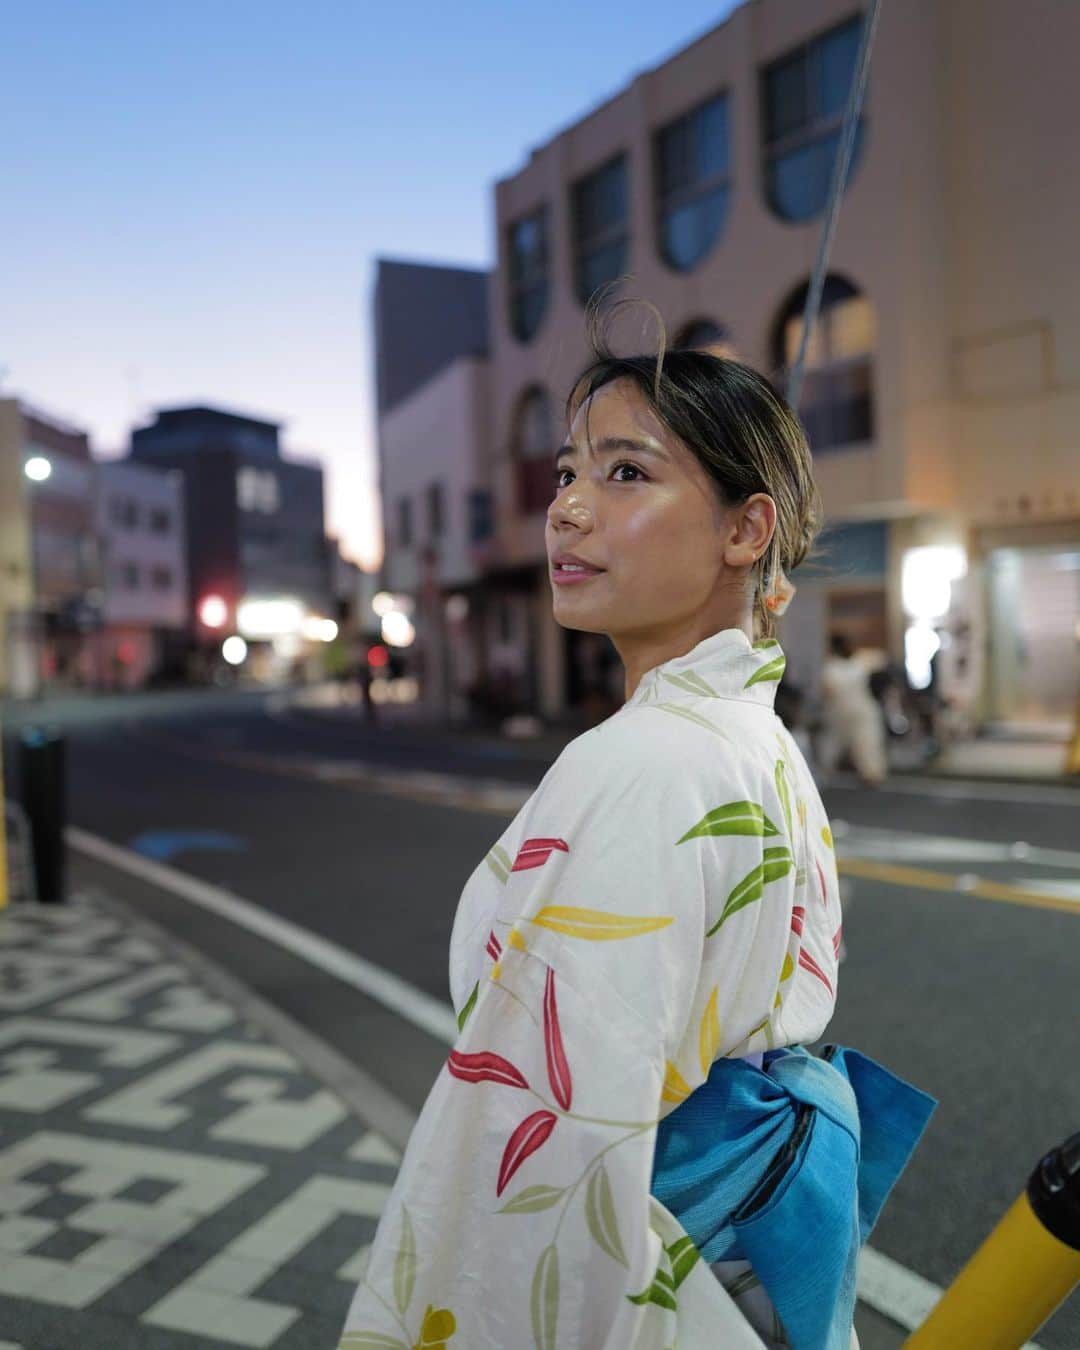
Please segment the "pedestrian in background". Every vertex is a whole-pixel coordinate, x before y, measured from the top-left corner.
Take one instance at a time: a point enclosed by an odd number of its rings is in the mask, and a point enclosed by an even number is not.
[[[849,756],[855,770],[865,784],[875,786],[883,782],[887,774],[887,761],[882,710],[871,690],[869,672],[859,660],[850,639],[843,633],[834,633],[829,640],[830,654],[822,669],[823,727],[819,749],[820,766],[825,773],[832,773],[845,755]]]
[[[555,620],[565,628],[609,635],[624,664],[626,703],[568,746],[465,884],[450,939],[451,990],[461,1034],[416,1123],[340,1345],[431,1345],[453,1350],[665,1350],[818,1350],[859,1345],[853,1325],[857,1252],[929,1115],[928,1099],[849,1049],[811,1056],[835,1009],[840,906],[830,824],[801,752],[772,709],[786,658],[769,630],[784,572],[800,563],[815,536],[817,513],[810,452],[797,419],[764,378],[746,366],[699,351],[621,358],[602,348],[574,387],[545,530]],[[870,1195],[859,1140],[875,1164]]]

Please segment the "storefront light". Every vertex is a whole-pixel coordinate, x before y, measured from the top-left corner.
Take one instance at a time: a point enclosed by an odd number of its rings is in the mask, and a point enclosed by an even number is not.
[[[240,666],[246,658],[248,653],[247,643],[239,635],[232,635],[224,640],[222,647],[222,656],[226,663],[233,666]]]
[[[966,553],[960,546],[926,546],[908,550],[903,557],[902,570],[902,599],[905,612],[914,619],[928,621],[942,618],[947,614],[951,604],[951,584],[966,573]]]
[[[237,625],[240,635],[250,640],[265,640],[299,634],[305,617],[302,603],[288,596],[270,599],[249,599],[241,602],[237,610]]]
[[[391,646],[401,648],[410,646],[415,641],[415,630],[413,625],[406,615],[397,611],[392,611],[383,616],[381,626],[381,635],[384,642]]]

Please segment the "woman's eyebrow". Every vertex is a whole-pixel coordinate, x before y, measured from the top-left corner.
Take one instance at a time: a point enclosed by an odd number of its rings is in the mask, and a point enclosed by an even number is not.
[[[596,451],[601,454],[622,453],[631,453],[654,457],[663,460],[667,458],[664,452],[643,442],[629,438],[613,437],[606,437],[597,442]],[[566,443],[557,450],[555,456],[556,465],[563,457],[576,455],[578,449],[571,443]]]

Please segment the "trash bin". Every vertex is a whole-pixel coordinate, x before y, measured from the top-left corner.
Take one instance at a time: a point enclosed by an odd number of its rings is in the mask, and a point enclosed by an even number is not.
[[[65,852],[64,833],[66,822],[66,742],[61,734],[51,728],[31,727],[23,731],[20,748],[20,770],[22,803],[30,825],[31,849],[38,901],[58,904],[65,899]]]

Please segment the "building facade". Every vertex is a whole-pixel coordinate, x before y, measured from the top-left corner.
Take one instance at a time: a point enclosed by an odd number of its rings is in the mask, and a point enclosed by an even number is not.
[[[102,588],[95,524],[94,467],[87,434],[16,399],[0,399],[0,689],[14,696],[32,696],[46,689],[92,687],[101,682],[96,637],[101,622]]]
[[[186,506],[187,602],[189,631],[207,650],[224,635],[237,634],[255,641],[298,640],[307,619],[329,619],[334,607],[328,542],[325,537],[323,472],[321,466],[282,459],[278,424],[213,408],[191,407],[160,411],[152,425],[133,431],[130,459],[137,464],[176,471],[182,476]]]
[[[1022,8],[1003,0],[913,0],[882,11],[853,165],[829,264],[820,324],[811,342],[800,412],[811,440],[830,531],[821,561],[795,578],[800,591],[782,632],[796,680],[813,690],[827,635],[839,629],[917,670],[937,649],[953,695],[980,721],[1067,719],[1075,700],[1080,587],[1080,282],[1072,259],[1080,223],[1080,179],[1061,170],[1071,157],[1071,55],[1080,40],[1080,9],[1046,0]],[[849,0],[750,0],[719,26],[536,150],[524,168],[496,186],[497,258],[490,316],[492,451],[496,536],[492,566],[522,578],[520,633],[536,632],[525,660],[537,675],[539,708],[556,716],[581,692],[581,636],[559,631],[551,619],[543,535],[553,450],[561,438],[563,399],[586,358],[583,306],[597,287],[631,274],[618,293],[646,298],[662,311],[670,341],[688,346],[722,344],[781,383],[799,343],[802,312],[860,32],[861,13]]]
[[[184,641],[189,620],[183,476],[177,471],[153,468],[126,460],[100,462],[97,466],[96,514],[103,583],[103,626],[99,640],[102,685],[113,690],[137,688],[156,678],[182,674]]]

